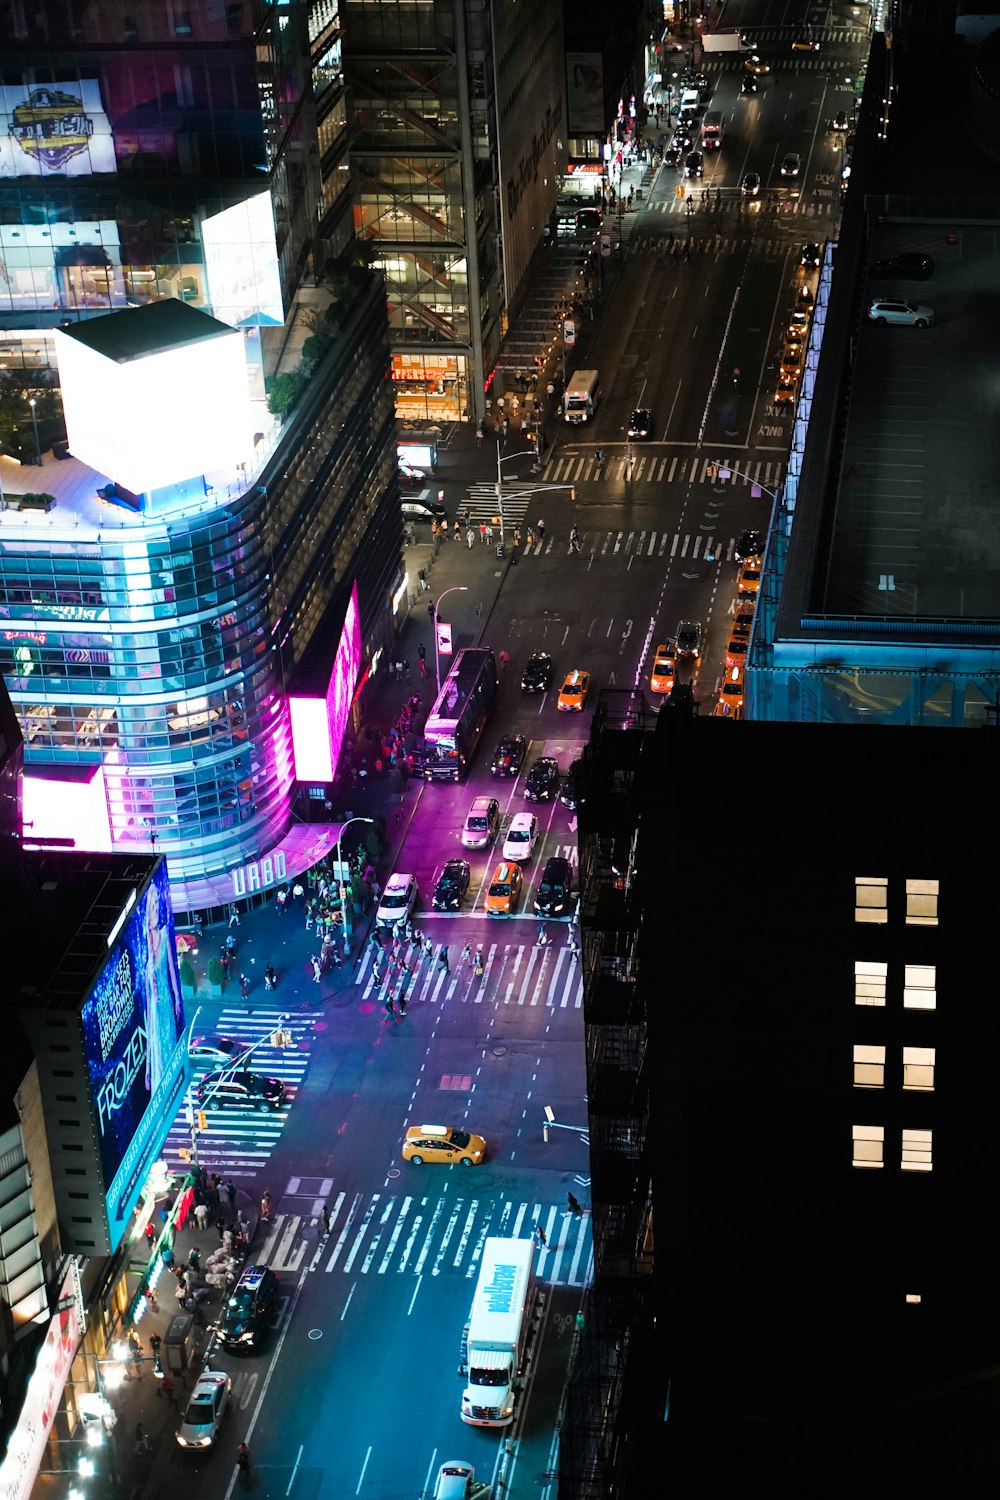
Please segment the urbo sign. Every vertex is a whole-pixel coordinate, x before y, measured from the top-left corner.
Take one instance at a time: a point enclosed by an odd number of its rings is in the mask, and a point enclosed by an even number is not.
[[[234,898],[241,898],[256,891],[261,891],[278,882],[286,879],[286,858],[283,851],[277,850],[271,855],[232,871]]]

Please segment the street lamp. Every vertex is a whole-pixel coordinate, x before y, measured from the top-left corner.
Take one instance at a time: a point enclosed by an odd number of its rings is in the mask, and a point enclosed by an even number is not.
[[[31,410],[36,448],[36,465],[40,467],[42,462],[41,455],[39,434],[36,411],[36,397],[29,398],[29,403]]]
[[[434,605],[433,619],[436,675],[437,692],[440,693],[441,685],[440,662],[440,655],[438,641],[438,624],[440,604],[450,592],[461,591],[468,591],[466,586],[454,586],[441,593]],[[502,517],[501,519],[501,540],[502,538]],[[498,467],[500,461],[498,449]]]
[[[343,919],[343,950],[346,957],[349,953],[350,935],[349,925],[347,889],[343,877],[341,846],[341,840],[344,829],[352,823],[363,823],[372,825],[375,820],[369,817],[351,817],[341,827],[339,831],[336,845],[337,849],[337,861],[339,873],[339,880]]]
[[[502,463],[529,455],[529,450],[511,454],[501,460],[498,448],[496,490],[500,527],[501,544],[503,540],[503,530],[504,522],[503,518]],[[526,490],[522,489],[519,493],[533,495],[550,491],[569,490],[574,500],[576,495],[576,486],[571,484],[536,484]]]

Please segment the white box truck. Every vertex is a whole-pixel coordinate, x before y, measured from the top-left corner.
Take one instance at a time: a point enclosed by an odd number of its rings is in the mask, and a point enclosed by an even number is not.
[[[724,29],[712,32],[702,32],[701,43],[704,52],[736,51],[737,52],[750,51],[751,49],[744,39],[739,29]]]
[[[530,1239],[505,1239],[489,1237],[485,1241],[468,1329],[466,1354],[468,1382],[462,1396],[461,1417],[468,1424],[489,1427],[506,1427],[513,1421],[515,1381],[523,1363],[528,1331],[533,1275],[534,1242]]]
[[[585,423],[594,416],[600,396],[599,372],[595,370],[580,370],[573,374],[564,391],[563,400],[564,419],[567,423],[576,424]]]

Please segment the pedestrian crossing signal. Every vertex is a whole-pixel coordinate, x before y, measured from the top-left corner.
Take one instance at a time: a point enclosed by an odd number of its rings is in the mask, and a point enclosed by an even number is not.
[[[280,1049],[292,1046],[292,1035],[289,1030],[279,1029],[271,1034],[270,1043],[273,1047]]]
[[[186,1163],[191,1161],[192,1155],[192,1151],[190,1147],[178,1147],[178,1156],[180,1160]]]
[[[205,1111],[199,1110],[196,1115],[197,1128],[201,1131],[207,1130],[207,1115]]]

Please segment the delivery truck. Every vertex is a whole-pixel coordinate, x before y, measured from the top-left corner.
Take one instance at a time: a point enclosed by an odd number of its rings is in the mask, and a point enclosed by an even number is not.
[[[513,1419],[516,1381],[525,1359],[533,1284],[534,1242],[530,1239],[505,1239],[490,1237],[485,1241],[468,1327],[463,1360],[468,1381],[461,1402],[461,1418],[467,1424],[499,1428],[509,1426]]]
[[[712,32],[702,32],[701,43],[704,53],[725,51],[744,52],[751,50],[749,46],[745,41],[739,29],[724,29]]]

